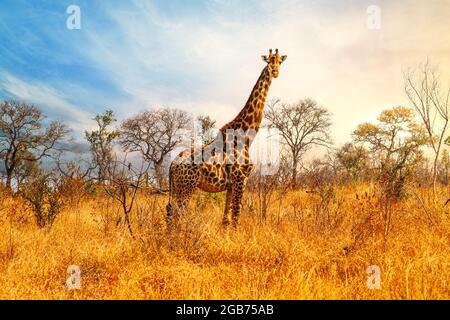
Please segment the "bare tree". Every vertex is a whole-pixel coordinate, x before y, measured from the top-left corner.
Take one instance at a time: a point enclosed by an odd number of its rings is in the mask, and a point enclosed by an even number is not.
[[[85,131],[85,136],[90,145],[90,148],[94,164],[98,170],[98,174],[97,178],[99,183],[104,183],[107,174],[108,168],[113,158],[113,145],[114,141],[119,135],[118,131],[110,129],[111,125],[116,121],[112,110],[106,110],[103,114],[99,114],[94,118],[99,128],[90,132]]]
[[[89,161],[82,158],[71,159],[69,160],[63,160],[57,157],[56,161],[56,168],[60,174],[62,176],[69,179],[79,179],[84,180],[88,179],[89,175],[90,175],[91,171],[95,169],[94,165]]]
[[[37,107],[16,101],[5,101],[0,103],[0,157],[3,161],[6,178],[6,185],[11,189],[12,179],[19,168],[31,163],[36,163],[45,157],[50,157],[57,148],[57,143],[63,139],[68,131],[65,125],[57,121],[52,121],[46,127],[44,124],[45,117]]]
[[[284,103],[279,100],[273,100],[269,102],[265,115],[266,118],[269,122],[268,127],[276,129],[280,132],[283,142],[290,152],[292,163],[292,184],[296,187],[297,181],[298,168],[302,157],[312,146],[323,146],[328,147],[331,143],[330,133],[329,132],[331,124],[331,115],[328,110],[318,105],[314,100],[308,98],[293,104]]]
[[[170,154],[181,142],[185,133],[190,130],[191,118],[185,111],[174,109],[164,108],[152,111],[146,111],[123,121],[121,125],[121,136],[120,143],[125,151],[134,152],[140,152],[143,158],[152,165],[155,175],[158,187],[163,190],[165,183],[165,173],[164,171],[167,159]]]
[[[197,120],[200,124],[200,135],[202,142],[203,146],[207,145],[213,141],[215,137],[215,133],[214,131],[216,123],[216,121],[211,119],[209,116],[199,116],[198,115]]]
[[[142,186],[145,181],[145,174],[148,170],[149,163],[146,167],[143,161],[139,167],[134,166],[129,162],[127,162],[127,156],[126,153],[123,160],[113,160],[107,169],[108,179],[108,184],[103,185],[105,191],[107,195],[119,203],[122,211],[125,223],[131,236],[135,238],[131,224],[130,215],[136,201],[138,191]]]
[[[434,197],[436,193],[437,169],[441,149],[449,121],[449,108],[450,88],[442,89],[438,73],[434,67],[427,62],[420,66],[420,70],[410,70],[404,73],[405,85],[405,91],[409,100],[420,117],[428,135],[428,142],[434,153],[432,175],[433,191]]]
[[[250,197],[251,195],[252,199],[255,194],[257,199],[257,204],[254,208],[258,210],[258,217],[261,223],[265,223],[267,219],[267,212],[270,205],[272,201],[272,197],[274,192],[280,185],[281,175],[279,171],[275,174],[269,175],[264,174],[264,170],[261,163],[255,166],[254,170],[250,176],[247,185],[247,189],[252,191]],[[251,203],[253,209],[253,201]]]

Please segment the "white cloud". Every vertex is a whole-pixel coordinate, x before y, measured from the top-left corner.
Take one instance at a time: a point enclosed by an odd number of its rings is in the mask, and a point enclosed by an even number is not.
[[[310,2],[292,0],[272,1],[210,0],[199,14],[193,8],[188,12],[163,10],[153,2],[136,0],[123,4],[102,4],[102,12],[112,21],[108,29],[96,22],[95,17],[83,26],[82,31],[89,41],[77,46],[78,53],[85,57],[131,98],[126,101],[115,101],[115,105],[111,105],[121,118],[141,110],[160,105],[177,107],[195,114],[206,113],[218,120],[218,126],[232,119],[245,102],[264,65],[260,58],[271,47],[278,47],[288,58],[281,71],[279,78],[274,81],[269,96],[291,101],[310,96],[329,109],[334,115],[333,133],[339,143],[346,141],[358,123],[374,120],[381,110],[406,102],[402,87],[402,69],[423,61],[427,56],[440,65],[444,78],[449,76],[450,64],[450,44],[449,21],[450,7],[441,2],[403,1],[378,1],[382,12],[381,30],[369,31],[366,26],[368,1],[330,1],[322,0]],[[11,93],[21,97],[28,97],[59,111],[76,122],[92,117],[83,113],[81,106],[73,106],[55,89],[42,83],[27,84],[11,77],[6,82]]]
[[[89,53],[94,61],[108,70],[121,86],[134,100],[121,107],[128,112],[162,104],[181,108],[194,113],[208,113],[222,124],[232,119],[243,105],[263,66],[259,57],[270,47],[277,47],[289,56],[279,77],[273,84],[269,95],[292,101],[307,96],[313,97],[333,112],[335,121],[334,129],[338,141],[346,140],[359,122],[372,120],[382,109],[405,103],[402,87],[402,70],[405,65],[419,63],[436,46],[442,54],[436,55],[442,66],[449,66],[449,46],[438,42],[433,34],[435,30],[442,30],[447,20],[436,23],[422,23],[434,20],[435,6],[413,6],[402,3],[381,2],[382,26],[381,31],[369,31],[366,26],[368,4],[350,1],[339,5],[329,1],[320,1],[307,5],[298,1],[251,1],[247,2],[215,0],[208,2],[208,16],[170,15],[160,10],[150,2],[134,1],[134,7],[127,10],[111,6],[105,7],[123,36],[120,41],[93,30],[89,32],[95,45]],[[412,21],[422,21],[417,25],[428,28],[420,32]],[[408,10],[408,17],[402,16],[405,6]],[[440,9],[439,17],[445,15],[446,10]]]
[[[90,118],[93,118],[87,112],[83,111],[81,107],[68,102],[64,96],[51,86],[41,83],[32,83],[28,81],[26,82],[6,72],[2,72],[0,75],[0,89],[16,99],[28,102],[34,104],[43,109],[44,113],[51,114],[52,118],[62,120],[66,123],[73,129],[77,131],[82,131],[91,127]]]

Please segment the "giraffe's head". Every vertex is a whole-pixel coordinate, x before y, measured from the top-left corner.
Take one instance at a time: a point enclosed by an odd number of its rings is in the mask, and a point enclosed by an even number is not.
[[[263,55],[265,56],[262,56],[263,59],[268,65],[269,70],[272,77],[277,78],[279,74],[279,68],[281,64],[285,61],[287,57],[286,55],[280,56],[277,48],[274,54],[271,48],[269,51],[269,56]]]

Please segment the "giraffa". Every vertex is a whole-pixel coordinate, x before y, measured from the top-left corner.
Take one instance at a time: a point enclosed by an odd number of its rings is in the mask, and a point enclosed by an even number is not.
[[[230,224],[230,214],[232,218],[232,224],[236,228],[241,210],[241,201],[248,177],[252,170],[253,166],[250,162],[249,148],[254,137],[260,128],[265,104],[269,88],[273,78],[278,78],[280,65],[286,60],[287,56],[280,56],[277,48],[274,54],[271,49],[268,56],[261,56],[267,64],[261,73],[244,107],[236,117],[220,129],[214,141],[198,150],[194,148],[181,152],[173,161],[169,170],[169,181],[170,187],[169,202],[167,206],[167,220],[170,225],[178,219],[180,215],[186,208],[192,195],[197,188],[207,192],[221,192],[226,191],[226,202],[222,223],[225,227]]]

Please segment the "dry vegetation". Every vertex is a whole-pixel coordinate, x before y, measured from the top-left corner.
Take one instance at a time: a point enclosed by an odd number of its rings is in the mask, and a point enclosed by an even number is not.
[[[265,117],[270,128],[278,131],[282,136],[277,171],[265,176],[262,165],[250,175],[243,201],[243,210],[237,230],[220,227],[226,195],[197,193],[175,229],[166,229],[167,179],[170,154],[178,148],[192,146],[198,133],[203,146],[216,136],[215,121],[208,117],[199,117],[200,128],[191,127],[191,115],[184,111],[168,108],[145,111],[126,119],[117,126],[114,111],[108,110],[95,116],[96,130],[84,133],[90,152],[78,152],[64,123],[44,121],[45,117],[37,107],[16,101],[0,102],[0,163],[3,167],[0,195],[0,299],[450,299],[450,207],[449,190],[450,156],[445,144],[450,145],[447,129],[449,124],[450,88],[442,91],[436,71],[427,63],[416,76],[413,71],[405,75],[405,90],[413,108],[398,106],[382,111],[376,120],[358,125],[347,144],[332,147],[331,113],[311,99],[303,99],[293,104],[275,100],[269,103]],[[81,268],[81,289],[69,290],[66,286],[70,266]],[[367,284],[369,266],[378,266],[381,271],[381,289],[370,289]],[[307,162],[304,154],[313,147],[326,147],[327,154]]]
[[[51,225],[41,228],[37,227],[33,214],[19,196],[11,197],[3,192],[0,220],[0,299],[448,299],[450,295],[450,213],[450,207],[441,206],[447,198],[448,189],[438,189],[438,201],[434,204],[431,189],[415,188],[408,198],[391,205],[382,204],[376,186],[356,184],[343,187],[330,187],[317,193],[312,193],[301,190],[286,192],[273,192],[265,223],[260,222],[258,195],[254,192],[247,193],[244,200],[244,210],[239,230],[224,230],[220,227],[224,198],[221,194],[214,195],[197,193],[179,232],[166,233],[164,221],[164,207],[167,200],[165,195],[140,195],[130,215],[136,239],[132,239],[126,226],[121,219],[121,211],[116,202],[102,194],[80,195],[81,201],[65,200],[66,206]],[[79,265],[82,273],[82,290],[68,290],[65,286],[68,265]],[[381,290],[371,290],[366,287],[368,265],[376,264],[381,268]]]

